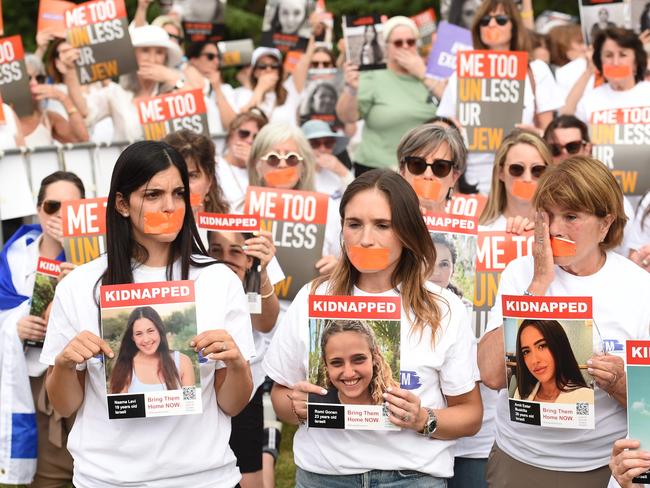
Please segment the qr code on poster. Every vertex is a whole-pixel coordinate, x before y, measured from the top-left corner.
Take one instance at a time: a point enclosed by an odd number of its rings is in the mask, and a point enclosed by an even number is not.
[[[189,387],[183,387],[183,400],[185,401],[196,400],[196,388],[195,386],[191,386]]]
[[[589,403],[585,402],[577,402],[576,405],[576,414],[579,415],[589,415]]]

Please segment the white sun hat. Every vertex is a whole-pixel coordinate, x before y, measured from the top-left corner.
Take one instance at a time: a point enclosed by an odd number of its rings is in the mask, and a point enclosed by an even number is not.
[[[146,25],[144,26],[131,28],[129,31],[133,47],[164,47],[167,51],[167,55],[166,66],[173,68],[177,67],[181,62],[183,55],[179,46],[171,40],[168,34],[163,28],[152,25]]]

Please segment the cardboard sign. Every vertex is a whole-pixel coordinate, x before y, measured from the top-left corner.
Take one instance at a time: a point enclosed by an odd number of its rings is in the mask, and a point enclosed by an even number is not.
[[[186,40],[192,43],[197,42],[203,42],[207,41],[214,42],[223,41],[226,35],[226,24],[220,23],[193,21],[183,21],[182,25]]]
[[[341,71],[335,68],[328,68],[324,69],[309,69],[305,89],[306,96],[302,100],[299,111],[300,123],[302,124],[310,120],[321,120],[327,122],[334,131],[343,128],[343,125],[338,118],[336,112],[336,105],[343,86],[343,76]]]
[[[511,51],[482,51],[458,51],[457,56],[457,70],[458,116],[466,137],[468,150],[474,152],[495,152],[500,146],[503,139],[522,119],[524,90],[527,67],[527,53]]]
[[[58,283],[57,279],[60,273],[60,261],[39,257],[37,264],[35,279],[31,301],[29,315],[44,318],[48,315],[47,311],[54,298],[55,289]],[[43,348],[43,341],[38,341],[27,339],[24,342],[25,346]]]
[[[441,21],[438,28],[438,34],[430,52],[427,63],[427,73],[439,79],[445,79],[449,78],[456,68],[456,56],[459,51],[473,50],[471,32],[467,29],[451,24],[446,21]]]
[[[346,54],[347,60],[358,66],[359,70],[386,69],[385,46],[385,42],[383,36],[383,24],[379,15],[375,14],[359,17],[343,16],[343,32],[345,40]]]
[[[16,35],[0,39],[0,91],[3,101],[12,107],[18,116],[23,116],[30,115],[33,110],[33,104],[26,67],[24,59],[24,51],[21,36]]]
[[[80,55],[76,62],[76,68],[80,83],[86,84],[111,78],[138,70],[136,60],[128,29],[128,22],[124,0],[92,0],[69,9],[65,11],[65,24],[67,31],[67,40],[74,47],[80,49]]]
[[[62,202],[61,210],[63,231],[63,244],[66,260],[76,265],[84,264],[93,260],[106,252],[106,212],[107,198],[96,198]]]
[[[587,372],[587,361],[594,353],[594,337],[591,297],[549,297],[509,296],[503,295],[502,299],[504,343],[505,347],[506,377],[511,421],[545,427],[572,429],[594,429],[595,414],[594,407],[594,380]],[[557,385],[556,378],[564,378],[565,384]],[[562,368],[558,375],[557,368]]]
[[[222,41],[217,44],[220,55],[220,68],[249,66],[251,64],[252,58],[252,53],[254,49],[254,45],[252,39],[240,39],[242,40]]]
[[[322,296],[310,295],[309,300],[309,327],[310,339],[308,381],[327,390],[327,395],[308,394],[308,425],[312,428],[323,428],[361,430],[401,430],[390,422],[388,410],[384,403],[382,387],[399,386],[400,376],[400,336],[401,302],[399,297],[384,297]],[[358,338],[362,338],[365,344],[374,344],[374,351],[368,346],[367,357],[372,366],[372,373],[362,377],[355,385],[349,385],[341,380],[336,364],[332,365],[327,360],[334,347],[343,354],[356,343]],[[376,356],[383,364],[379,369],[374,361]],[[376,375],[381,375],[380,379],[376,380]]]
[[[531,232],[520,235],[504,232],[487,232],[479,231],[478,235],[475,294],[474,299],[474,309],[480,311],[489,311],[494,305],[498,289],[501,274],[508,263],[519,257],[531,254],[535,236]]]
[[[75,7],[75,3],[63,0],[40,0],[39,3],[37,27],[37,33],[47,31],[51,32],[58,37],[65,38],[66,36],[65,11]]]
[[[261,46],[275,47],[284,53],[291,51],[297,51],[304,52],[311,34],[311,29],[308,20],[314,8],[313,2],[309,0],[297,0],[290,2],[284,2],[280,0],[267,0],[262,25]]]
[[[640,450],[650,450],[650,426],[648,422],[648,415],[650,408],[648,404],[650,396],[650,383],[649,379],[650,369],[650,340],[627,340],[626,345],[626,359],[627,396],[628,400],[627,405],[628,438],[640,441]],[[633,479],[633,483],[643,484],[650,483],[650,470]]]
[[[246,194],[244,214],[259,215],[261,219],[261,229],[271,232],[276,251],[276,257],[287,278],[276,285],[276,292],[280,299],[292,300],[303,285],[315,278],[318,274],[315,264],[322,256],[329,201],[327,195],[321,193],[258,187],[248,187]]]
[[[643,195],[650,187],[650,104],[649,106],[624,108],[596,111],[591,114],[590,125],[590,130],[593,147],[592,152],[594,157],[604,163],[610,170],[621,186],[625,195]]]
[[[207,118],[205,100],[201,89],[170,93],[154,97],[134,99],[134,103],[142,126],[145,139],[150,140],[160,140],[168,134],[182,129],[186,129],[209,137],[209,130]]]
[[[599,33],[603,30],[614,27],[630,27],[629,6],[627,0],[582,0],[579,2],[580,24],[582,27],[584,40],[587,45],[591,45]]]
[[[188,280],[104,286],[100,286],[100,299],[102,335],[115,354],[113,358],[103,357],[105,369],[109,419],[118,419],[195,414],[202,413],[199,361],[208,361],[190,348],[188,339],[197,334],[194,282]],[[136,361],[140,357],[149,359],[155,357],[158,361]]]

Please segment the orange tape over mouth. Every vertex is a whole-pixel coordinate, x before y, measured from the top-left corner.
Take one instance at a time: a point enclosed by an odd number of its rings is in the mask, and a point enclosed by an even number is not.
[[[417,195],[421,198],[427,200],[437,201],[439,197],[441,188],[442,186],[440,182],[436,180],[429,180],[422,178],[416,178],[413,182],[413,187]]]
[[[384,269],[388,266],[389,256],[389,250],[386,248],[366,248],[359,246],[350,246],[347,251],[351,263],[360,271],[378,271]]]
[[[498,40],[499,36],[499,32],[498,28],[494,27],[488,27],[484,32],[485,37],[487,41],[489,41],[493,42]]]
[[[147,234],[151,234],[155,235],[176,233],[179,232],[182,227],[185,213],[184,209],[180,208],[171,213],[165,212],[144,212],[144,232]]]
[[[532,181],[515,180],[513,184],[512,191],[513,195],[525,200],[532,200],[537,187],[537,183]]]
[[[603,74],[605,78],[610,79],[623,79],[632,76],[632,70],[630,66],[624,65],[614,65],[605,64],[603,67]]]
[[[575,256],[576,252],[576,243],[570,240],[561,238],[555,238],[551,237],[550,241],[552,252],[554,257],[566,257]]]
[[[280,187],[288,185],[293,185],[299,180],[298,172],[296,167],[288,167],[284,168],[270,171],[264,176],[264,179],[269,187]]]
[[[197,207],[201,205],[202,203],[202,199],[200,194],[191,193],[190,196],[190,203],[192,207]]]

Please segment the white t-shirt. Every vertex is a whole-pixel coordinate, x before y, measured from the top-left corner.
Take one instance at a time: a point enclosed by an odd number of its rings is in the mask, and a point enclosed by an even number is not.
[[[640,81],[631,90],[619,91],[613,90],[610,85],[606,83],[584,94],[578,103],[575,116],[589,125],[591,114],[596,111],[620,108],[646,106],[650,105],[650,82],[644,81]]]
[[[478,230],[480,232],[505,232],[507,225],[507,221],[506,217],[501,213],[492,223],[479,225]]]
[[[564,100],[558,97],[558,89],[551,71],[547,64],[540,60],[534,60],[529,65],[535,80],[535,88],[534,93],[527,72],[524,90],[524,101],[521,122],[525,124],[533,124],[535,113],[540,113],[557,110],[564,105]],[[470,152],[468,156],[468,163],[466,173],[466,180],[472,184],[478,183],[480,192],[486,194],[490,191],[492,168],[495,153],[480,153]],[[455,118],[457,117],[457,75],[455,71],[450,77],[437,110],[437,115]]]
[[[345,475],[361,473],[374,469],[387,470],[413,470],[439,477],[450,477],[453,473],[453,441],[427,439],[408,429],[396,432],[339,430],[310,428],[302,424],[294,437],[294,457],[296,465],[309,472],[334,475]],[[442,298],[437,302],[441,308],[442,319],[435,346],[431,347],[431,329],[427,327],[420,338],[419,333],[411,334],[407,312],[402,309],[401,348],[401,371],[416,372],[420,379],[421,386],[411,391],[420,397],[423,405],[434,408],[446,408],[445,395],[458,396],[473,390],[477,377],[476,358],[472,351],[472,335],[466,323],[466,309],[460,299],[450,291],[428,282],[427,287]],[[307,377],[309,344],[308,297],[311,284],[306,284],[295,298],[274,336],[265,358],[264,365],[268,375],[279,384],[290,387]],[[353,294],[357,296],[372,296],[355,287]],[[398,292],[391,290],[379,296],[396,296]],[[328,284],[322,284],[315,294],[322,294]]]
[[[266,93],[262,102],[259,107],[266,115],[271,123],[284,122],[298,127],[298,118],[297,114],[300,103],[300,95],[296,88],[291,76],[284,81],[283,85],[287,92],[287,96],[283,105],[276,105],[276,95],[274,91],[270,91]],[[238,112],[249,103],[253,95],[253,91],[245,87],[239,87],[234,90],[235,94],[235,103]]]
[[[206,78],[206,84],[208,89],[203,92],[208,94],[205,96],[206,110],[206,115],[210,134],[223,134],[225,133],[216,99],[216,94],[211,88],[209,81]],[[221,91],[226,101],[232,108],[234,110],[236,109],[235,96],[235,92],[231,85],[227,84],[221,84]],[[225,141],[225,138],[220,138],[214,141],[215,145],[216,153],[220,157],[223,153]]]
[[[584,472],[608,465],[614,441],[625,437],[627,432],[626,409],[597,386],[595,392],[595,430],[569,429],[557,429],[527,425],[510,421],[507,390],[500,390],[497,407],[496,427],[496,441],[499,447],[510,456],[524,463],[549,470]],[[589,276],[577,276],[567,273],[558,266],[554,266],[555,277],[545,296],[591,296],[593,300],[593,321],[608,354],[614,354],[625,359],[625,339],[648,339],[650,332],[650,301],[647,294],[650,289],[650,275],[629,260],[613,252],[608,252],[605,263],[599,271]],[[510,262],[502,273],[498,292],[488,325],[488,330],[492,330],[502,325],[501,295],[521,295],[529,286],[533,276],[534,266],[533,256],[525,256]]]
[[[637,210],[631,225],[629,235],[626,235],[626,240],[625,245],[628,250],[631,249],[637,250],[641,247],[650,244],[650,214],[645,217],[645,222],[643,218],[646,211],[650,205],[650,194],[648,192],[642,200]]]
[[[316,192],[327,194],[332,199],[340,199],[346,187],[344,180],[334,172],[323,168],[318,168],[315,172],[314,179]]]
[[[106,125],[102,124],[96,127],[102,120],[109,118],[112,122],[112,133],[113,141],[123,141],[138,140],[143,138],[143,131],[139,119],[136,107],[134,103],[134,93],[125,89],[117,83],[110,82],[104,87],[92,89],[85,95],[88,112],[85,121],[88,127],[94,127],[93,134],[93,140],[103,140],[110,131],[110,124]]]
[[[555,77],[558,87],[562,94],[563,103],[566,103],[566,99],[574,86],[587,67],[587,62],[585,58],[578,58],[560,67],[556,68],[555,73]],[[595,76],[592,75],[587,84],[583,93],[583,96],[594,89]]]
[[[0,125],[0,150],[13,149],[17,147],[16,138],[18,131],[18,121],[13,110],[6,103],[2,103],[2,107],[5,119],[5,123]]]
[[[246,167],[242,168],[237,167],[230,164],[222,157],[217,156],[216,170],[217,180],[232,213],[239,213],[243,212],[246,190],[249,184],[248,170]]]
[[[198,488],[233,487],[241,480],[235,457],[228,444],[231,430],[229,417],[218,407],[213,383],[215,369],[225,366],[220,362],[209,361],[200,365],[203,413],[195,415],[109,420],[107,409],[105,371],[101,360],[92,357],[86,364],[85,396],[68,439],[68,448],[74,459],[74,485],[80,488],[114,488],[128,486],[153,486],[164,488],[191,486]],[[240,280],[226,265],[214,264],[203,268],[191,267],[189,278],[195,281],[197,331],[223,328],[230,333],[246,360],[255,355],[247,303]],[[97,298],[94,287],[106,267],[106,256],[101,257],[72,271],[57,288],[48,331],[41,358],[42,363],[53,365],[57,354],[83,329],[99,335]],[[133,274],[135,283],[166,281],[166,269],[141,266],[134,268]],[[180,261],[176,262],[173,279],[180,279]]]

